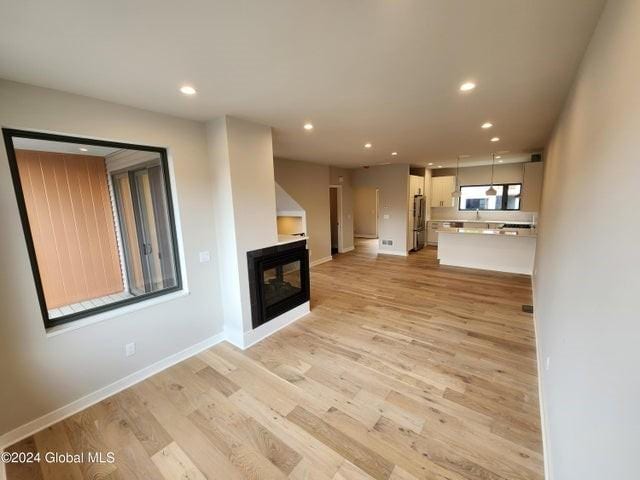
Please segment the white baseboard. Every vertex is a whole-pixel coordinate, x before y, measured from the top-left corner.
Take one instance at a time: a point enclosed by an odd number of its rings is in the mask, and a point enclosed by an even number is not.
[[[83,397],[12,430],[0,436],[0,449],[3,449],[41,430],[97,403],[127,388],[144,380],[149,377],[205,350],[225,340],[225,333],[220,333],[161,360],[95,391]]]
[[[310,301],[305,303],[285,313],[252,331],[242,333],[227,330],[172,355],[112,383],[68,404],[31,421],[0,436],[0,452],[7,447],[79,412],[170,367],[207,349],[221,342],[226,340],[240,348],[245,349],[310,313]],[[4,464],[0,463],[0,480],[5,480]]]
[[[354,250],[355,248],[354,246],[350,246],[352,247],[343,248],[341,252],[338,253],[346,253]]]
[[[239,348],[243,349],[244,341],[244,334],[242,330],[230,329],[225,329],[224,334],[225,332],[225,340],[230,343]]]
[[[327,256],[329,257],[324,257],[311,262],[310,263],[310,267],[313,267],[330,261],[334,259],[333,258],[332,256]]]
[[[308,301],[303,304],[296,307],[275,318],[255,329],[244,333],[243,344],[240,348],[245,349],[264,339],[301,318],[309,313],[310,313],[310,302]]]
[[[549,454],[548,433],[543,391],[542,375],[544,362],[542,358],[538,334],[539,334],[538,324],[535,312],[535,288],[533,288],[534,282],[532,282],[532,300],[534,308],[533,318],[534,326],[534,331],[536,351],[537,365],[538,393],[541,430],[543,453],[544,476],[545,480],[552,480],[551,467],[551,459]]]
[[[366,234],[362,234],[356,233],[355,232],[354,237],[359,238],[375,239],[379,237],[376,235]]]
[[[404,251],[390,250],[381,250],[379,249],[377,253],[379,254],[377,255],[387,255],[404,256],[404,257],[408,256],[408,252]]]

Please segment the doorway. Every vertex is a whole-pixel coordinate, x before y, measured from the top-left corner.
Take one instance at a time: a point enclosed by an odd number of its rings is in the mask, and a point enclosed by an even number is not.
[[[330,208],[330,227],[331,249],[331,254],[334,255],[343,251],[342,246],[342,186],[329,186]]]
[[[379,238],[379,189],[375,188],[375,209],[374,213],[375,217],[375,238]]]
[[[354,190],[354,236],[362,238],[377,239],[379,235],[379,190],[374,187],[356,187]]]

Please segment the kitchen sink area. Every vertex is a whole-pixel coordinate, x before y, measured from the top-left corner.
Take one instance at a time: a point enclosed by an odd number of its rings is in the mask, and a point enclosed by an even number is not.
[[[483,219],[473,220],[448,219],[442,220],[430,220],[428,223],[428,229],[427,242],[429,245],[438,246],[438,232],[450,229],[485,230],[502,231],[514,231],[523,230],[535,232],[536,223],[534,217],[529,221],[524,220],[520,221],[508,219],[504,220],[487,220]]]

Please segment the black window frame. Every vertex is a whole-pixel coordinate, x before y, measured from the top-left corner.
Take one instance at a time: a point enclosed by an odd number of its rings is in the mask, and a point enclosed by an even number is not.
[[[508,187],[516,185],[520,187],[520,194],[522,197],[523,189],[522,190],[523,184],[520,182],[515,182],[511,183],[497,183],[493,184],[494,188],[497,187],[503,187],[503,192],[507,193],[502,195],[502,199],[501,208],[497,209],[477,209],[480,211],[521,211],[522,201],[520,201],[517,208],[507,208],[508,200]],[[471,185],[460,185],[460,195],[458,199],[458,211],[475,211],[475,209],[461,209],[462,195],[462,189],[468,187],[472,188],[475,187],[486,187],[488,190],[491,186],[491,184],[475,184]]]
[[[183,290],[183,282],[176,222],[167,152],[166,148],[72,136],[8,128],[2,128],[2,132],[6,150],[20,217],[29,257],[41,313],[45,329],[49,329],[84,318],[89,317]],[[176,274],[176,285],[158,291],[145,293],[104,305],[50,319],[48,311],[39,269],[23,191],[13,142],[13,138],[22,138],[60,142],[153,152],[159,154],[164,174],[164,185],[167,201],[167,210],[169,219],[171,238]]]

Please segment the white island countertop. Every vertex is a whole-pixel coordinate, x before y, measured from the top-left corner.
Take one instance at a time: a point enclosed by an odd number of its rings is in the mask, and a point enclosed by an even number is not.
[[[441,265],[446,265],[531,275],[533,270],[537,237],[536,232],[529,229],[491,229],[469,228],[451,228],[438,230],[438,259]]]
[[[536,223],[532,221],[523,221],[501,220],[472,219],[432,219],[428,222],[437,223],[435,222],[446,223],[470,223],[493,224],[498,224],[521,225],[533,225]]]
[[[470,228],[445,228],[437,230],[438,233],[453,234],[489,235],[497,235],[507,237],[537,237],[537,231],[530,229],[492,229]]]

